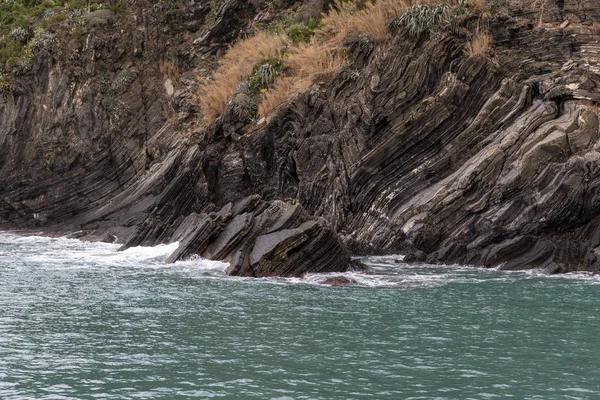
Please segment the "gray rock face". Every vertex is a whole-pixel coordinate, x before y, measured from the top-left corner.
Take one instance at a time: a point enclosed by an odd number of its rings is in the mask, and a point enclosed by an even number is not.
[[[205,258],[230,262],[227,273],[233,275],[261,277],[270,276],[300,276],[306,273],[345,271],[352,267],[359,267],[358,263],[352,263],[345,247],[334,232],[329,228],[324,220],[312,220],[301,207],[277,200],[268,203],[255,196],[240,200],[235,206],[228,202],[218,213],[204,214],[192,214],[183,220],[172,239],[181,241],[178,249],[168,257],[167,262],[173,262],[198,254]]]
[[[201,132],[177,132],[167,110],[176,108],[176,121],[191,121],[195,116],[184,80],[175,83],[172,97],[164,89],[165,78],[152,60],[176,47],[182,68],[194,74],[202,67],[184,41],[169,47],[170,34],[157,30],[133,44],[117,38],[110,52],[111,38],[94,37],[92,70],[75,83],[63,71],[65,60],[39,63],[36,77],[22,78],[13,94],[0,100],[0,221],[2,227],[84,232],[89,238],[115,238],[129,247],[179,241],[181,245],[168,261],[199,255],[230,262],[229,274],[254,276],[299,275],[305,272],[344,271],[350,264],[347,248],[355,254],[405,253],[410,260],[495,266],[505,269],[539,268],[551,273],[581,270],[600,271],[600,125],[597,106],[600,102],[600,45],[590,23],[600,21],[600,5],[592,0],[547,2],[541,27],[533,26],[539,17],[524,9],[490,21],[495,56],[491,58],[465,55],[466,36],[460,31],[415,38],[400,30],[372,52],[353,51],[356,40],[348,42],[348,63],[330,85],[315,85],[261,126],[224,122]],[[196,26],[196,46],[200,54],[212,54],[224,46],[220,39],[242,22],[226,22],[226,10],[239,10],[246,2],[226,1],[213,27],[196,23],[209,13],[205,4],[186,5],[187,26]],[[128,65],[138,72],[128,89],[116,94],[128,106],[126,118],[118,117],[100,90],[84,91],[104,67],[116,76]]]

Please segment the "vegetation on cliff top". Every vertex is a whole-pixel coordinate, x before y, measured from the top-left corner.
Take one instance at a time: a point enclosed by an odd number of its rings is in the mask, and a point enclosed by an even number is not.
[[[304,2],[319,5],[321,13],[304,19],[304,24],[293,24],[289,21],[299,20],[290,9],[281,12],[279,21],[261,27],[255,36],[237,42],[230,49],[229,54],[222,58],[212,78],[204,80],[196,97],[202,111],[204,126],[210,126],[221,116],[242,106],[235,97],[243,92],[244,116],[248,120],[272,115],[285,104],[316,82],[329,82],[344,65],[348,44],[358,42],[370,53],[400,28],[405,29],[411,35],[418,36],[424,33],[435,36],[462,22],[470,16],[477,16],[480,22],[490,19],[492,15],[506,12],[510,7],[519,6],[515,0],[323,0]],[[466,32],[465,53],[470,56],[489,56],[493,41],[482,23],[474,31]],[[277,68],[269,85],[256,90],[249,90],[256,86],[247,84],[256,79],[257,66],[268,59],[277,59]],[[534,0],[529,5],[538,18],[541,26],[546,0]],[[283,6],[283,1],[273,0],[269,2],[270,11]],[[267,53],[262,52],[264,48],[270,49]]]
[[[100,9],[105,9],[119,13],[124,9],[124,3],[112,0],[105,2],[93,0],[45,0],[41,1],[27,0],[5,0],[0,3],[0,93],[11,91],[15,77],[28,73],[32,69],[33,56],[43,50],[52,50],[58,43],[58,38],[51,32],[55,26],[64,23],[71,27],[73,39],[82,39],[82,28],[86,23],[85,15]]]
[[[465,0],[388,0],[369,1],[353,0],[339,1],[325,2],[325,12],[302,27],[297,26],[292,29],[281,29],[277,32],[259,31],[255,36],[237,42],[221,60],[212,80],[205,81],[197,97],[202,110],[205,126],[210,125],[220,116],[241,106],[236,100],[242,91],[247,108],[246,117],[256,109],[259,117],[270,116],[297,94],[304,91],[315,82],[330,82],[345,63],[344,43],[351,38],[360,38],[362,44],[370,51],[388,39],[390,31],[402,26],[415,35],[425,32],[435,35],[479,6],[481,2],[472,3]],[[246,90],[256,86],[247,84],[256,79],[257,66],[269,59],[277,59],[278,68],[269,84],[257,90]]]

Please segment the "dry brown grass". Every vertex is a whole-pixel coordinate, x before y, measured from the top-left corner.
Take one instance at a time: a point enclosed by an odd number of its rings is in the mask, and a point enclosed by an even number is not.
[[[362,9],[358,9],[355,3],[351,2],[343,3],[337,0],[336,5],[327,15],[322,18],[320,28],[316,30],[316,34],[311,45],[302,44],[291,50],[285,61],[286,68],[283,76],[278,79],[274,88],[265,95],[259,107],[259,116],[265,116],[271,115],[292,99],[294,95],[305,90],[316,81],[330,82],[343,64],[344,60],[339,49],[344,40],[351,35],[356,35],[368,38],[377,43],[385,42],[388,36],[388,25],[389,21],[399,16],[411,7],[417,4],[439,4],[444,0],[379,0],[375,3],[369,3]]]
[[[353,35],[369,38],[376,43],[385,42],[388,37],[388,23],[417,4],[437,5],[442,3],[457,4],[459,0],[379,0],[367,3],[364,8],[358,9],[353,2],[342,3],[338,0],[329,14],[323,17],[312,43],[299,45],[291,49],[284,60],[284,72],[277,78],[273,89],[264,94],[259,109],[259,115],[268,116],[292,99],[294,95],[305,90],[314,83],[320,81],[330,82],[343,64],[344,60],[339,49],[346,38]],[[282,47],[287,44],[285,37],[259,33],[255,37],[239,42],[229,50],[220,62],[220,66],[214,74],[214,80],[205,84],[200,97],[200,102],[206,123],[211,124],[217,117],[225,112],[227,103],[240,83],[249,77],[254,65],[262,60],[281,56]],[[469,53],[484,53],[488,51],[491,41],[489,36],[475,37],[469,45]],[[483,7],[486,0],[469,0],[474,7]]]
[[[322,26],[316,33],[317,40],[322,43],[340,43],[347,37],[352,34],[369,38],[377,42],[386,41],[388,33],[388,23],[401,15],[409,9],[419,4],[436,5],[444,3],[451,5],[457,4],[458,0],[379,0],[373,3],[368,3],[364,8],[359,10],[353,2],[343,3],[336,1],[336,9],[333,9],[329,14],[322,19]],[[482,4],[485,0],[470,0],[475,4]]]
[[[322,19],[321,24],[321,28],[316,31],[316,38],[319,43],[324,43],[336,45],[340,43],[352,33],[368,37],[373,40],[378,41],[384,41],[387,37],[387,26],[386,19],[382,12],[382,7],[371,4],[362,10],[358,10],[353,2],[343,3],[337,2],[337,9],[332,9],[329,14]]]
[[[198,98],[203,114],[205,124],[211,125],[216,118],[224,113],[228,101],[232,96],[236,88],[251,74],[253,66],[261,60],[280,57],[285,46],[288,42],[284,35],[272,35],[262,32],[253,37],[237,42],[220,61],[219,66],[213,75],[214,79],[204,84]]]
[[[310,45],[302,44],[290,52],[286,60],[286,67],[290,75],[295,76],[300,80],[309,80],[313,82],[318,80],[325,81],[330,81],[338,70],[343,65],[344,59],[338,50],[325,45]]]
[[[178,76],[179,76],[179,70],[173,61],[167,60],[159,60],[158,64],[159,68],[159,72],[164,75],[164,76],[172,79]]]
[[[277,80],[275,87],[264,96],[263,100],[259,106],[259,116],[270,116],[282,106],[292,99],[294,95],[303,92],[315,82],[322,82],[329,83],[344,63],[344,58],[337,49],[332,49],[325,45],[312,45],[302,44],[296,48],[292,49],[286,60],[285,76]]]
[[[468,42],[467,45],[466,53],[470,56],[484,55],[488,53],[491,49],[492,39],[490,35],[486,33],[479,33]]]
[[[274,89],[266,93],[259,107],[258,112],[259,116],[263,117],[267,117],[272,115],[285,104],[292,100],[294,95],[302,90],[298,90],[299,83],[295,77],[284,77],[277,80]]]
[[[488,0],[469,0],[469,2],[468,3],[475,9],[481,12],[482,11],[487,10],[489,7]]]

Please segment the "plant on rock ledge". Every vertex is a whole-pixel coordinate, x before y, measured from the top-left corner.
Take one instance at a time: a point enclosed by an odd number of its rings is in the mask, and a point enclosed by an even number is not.
[[[451,23],[450,14],[450,7],[446,4],[441,4],[436,6],[432,6],[424,4],[420,4],[407,11],[398,18],[389,23],[391,28],[402,27],[406,28],[411,36],[417,36],[423,32],[426,32],[434,34],[440,31],[445,26]]]
[[[233,102],[234,93],[241,83],[247,81],[251,84],[254,93],[259,92],[260,96],[252,96],[254,100],[260,101],[258,115],[262,117],[270,116],[300,93],[306,90],[313,84],[326,84],[332,81],[345,62],[345,51],[350,37],[355,38],[365,54],[370,54],[380,45],[386,43],[392,36],[393,28],[406,27],[414,36],[424,31],[433,34],[437,34],[478,8],[466,0],[331,0],[320,17],[309,19],[305,26],[301,24],[292,25],[282,34],[280,29],[278,35],[260,31],[253,37],[239,41],[233,45],[222,59],[212,78],[205,79],[196,97],[201,109],[205,126],[210,125],[227,110],[246,99],[242,97]],[[215,4],[221,0],[212,0]]]
[[[11,92],[13,88],[14,82],[13,83],[13,78],[7,74],[0,72],[0,94],[7,94]]]
[[[490,51],[492,42],[492,39],[490,35],[486,33],[477,33],[467,44],[466,53],[470,56],[484,55]]]
[[[258,63],[253,67],[253,71],[250,80],[250,85],[253,90],[257,92],[270,89],[275,79],[282,69],[282,58],[274,58],[262,61]]]
[[[256,115],[258,107],[255,97],[255,93],[253,93],[253,89],[248,82],[243,82],[236,90],[232,98],[228,103],[228,106],[233,114],[241,121],[251,121]]]
[[[9,36],[10,38],[19,42],[23,44],[27,43],[31,35],[31,32],[27,29],[20,26],[15,28],[10,32]]]

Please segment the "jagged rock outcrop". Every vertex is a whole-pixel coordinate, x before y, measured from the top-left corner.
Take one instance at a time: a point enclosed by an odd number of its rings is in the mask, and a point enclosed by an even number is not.
[[[58,48],[45,51],[35,57],[32,72],[17,80],[12,93],[0,95],[0,222],[5,228],[53,225],[70,219],[85,211],[105,205],[149,170],[154,162],[172,159],[169,152],[181,146],[185,139],[168,119],[180,105],[176,95],[165,90],[175,70],[190,68],[193,63],[190,59],[191,48],[181,33],[190,21],[202,20],[209,11],[206,4],[191,2],[186,9],[156,9],[151,2],[140,1],[129,4],[131,15],[119,17],[106,9],[87,15],[86,36],[80,41],[70,40],[71,30],[66,22],[49,27],[49,33],[56,38]],[[185,122],[186,113],[179,116]]]
[[[173,262],[196,254],[208,259],[225,261],[230,264],[226,273],[234,275],[261,277],[270,276],[300,276],[306,273],[345,271],[352,265],[360,268],[360,263],[352,263],[345,247],[323,219],[311,220],[299,204],[294,205],[278,200],[267,202],[261,200],[259,196],[251,196],[234,204],[229,203],[216,213],[204,214],[192,213],[183,220],[171,237],[171,241],[180,241],[180,247],[168,257],[167,262]]]
[[[600,126],[597,106],[600,102],[600,38],[591,22],[600,22],[600,6],[593,0],[547,2],[540,27],[537,14],[518,8],[489,21],[495,56],[469,56],[464,51],[468,29],[478,21],[465,21],[462,28],[430,38],[425,33],[416,38],[399,28],[386,43],[365,51],[352,37],[348,42],[349,62],[329,85],[315,85],[263,124],[232,128],[217,124],[209,130],[180,135],[160,112],[177,105],[178,120],[189,121],[194,112],[185,89],[169,95],[163,74],[148,71],[149,59],[136,65],[140,74],[122,94],[131,111],[116,126],[102,105],[101,92],[84,97],[82,83],[68,81],[60,63],[49,69],[40,65],[38,82],[21,81],[15,93],[0,102],[0,220],[3,227],[74,231],[97,237],[109,231],[129,246],[181,241],[170,261],[196,254],[230,262],[230,273],[242,275],[297,275],[307,271],[336,271],[348,268],[348,251],[362,254],[403,253],[418,261],[500,266],[505,269],[542,268],[551,273],[579,270],[600,271]],[[198,36],[214,44],[195,44],[202,52],[222,48],[216,34],[198,28]],[[121,66],[138,56],[127,53],[101,62]],[[152,38],[142,52],[160,51]],[[198,5],[198,16],[209,12]]]

